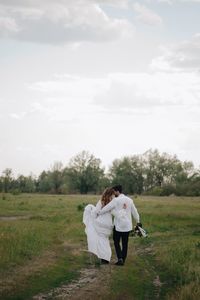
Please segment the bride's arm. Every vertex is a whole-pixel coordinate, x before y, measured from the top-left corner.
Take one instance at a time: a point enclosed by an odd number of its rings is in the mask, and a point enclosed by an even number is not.
[[[96,205],[96,210],[97,212],[101,210],[102,207],[101,200],[99,200]]]
[[[99,214],[100,209],[101,211],[102,205],[100,200],[99,200],[94,208],[93,213],[93,214],[96,218]]]

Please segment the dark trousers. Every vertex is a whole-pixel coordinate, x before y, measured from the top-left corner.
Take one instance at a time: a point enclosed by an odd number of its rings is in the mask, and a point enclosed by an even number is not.
[[[126,260],[128,248],[128,244],[129,232],[122,232],[116,231],[115,227],[114,226],[113,233],[113,237],[115,249],[118,260],[121,259],[123,259],[124,262]],[[120,245],[120,241],[121,243],[123,245]]]

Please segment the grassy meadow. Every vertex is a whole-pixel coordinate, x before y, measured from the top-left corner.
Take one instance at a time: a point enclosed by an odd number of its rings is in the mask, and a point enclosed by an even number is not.
[[[73,280],[79,278],[81,269],[90,267],[91,262],[87,251],[86,238],[82,221],[83,203],[96,203],[100,196],[86,195],[47,195],[25,194],[17,195],[5,194],[0,196],[0,299],[4,300],[13,299],[31,299],[40,292],[47,292],[51,289]],[[200,299],[200,198],[180,197],[136,197],[134,201],[140,214],[144,228],[148,230],[149,238],[130,237],[128,258],[125,266],[121,267],[112,266],[109,276],[109,285],[108,289],[103,289],[98,299],[108,299],[113,300],[128,299],[165,299],[169,300],[182,299],[195,300]],[[116,257],[113,249],[113,263]],[[102,281],[98,290],[101,291]],[[111,238],[112,248],[113,243]]]

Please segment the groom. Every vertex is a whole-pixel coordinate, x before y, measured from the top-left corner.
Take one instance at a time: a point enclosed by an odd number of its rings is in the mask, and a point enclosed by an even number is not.
[[[124,265],[127,255],[129,234],[132,229],[132,216],[140,227],[143,225],[140,223],[140,218],[137,210],[131,198],[125,196],[122,192],[122,185],[117,185],[113,187],[115,194],[115,198],[100,211],[99,210],[98,214],[103,214],[109,211],[114,215],[114,222],[113,237],[115,248],[116,253],[118,260],[115,264],[119,266]],[[124,209],[125,214],[121,213]],[[122,247],[120,244],[121,241]]]

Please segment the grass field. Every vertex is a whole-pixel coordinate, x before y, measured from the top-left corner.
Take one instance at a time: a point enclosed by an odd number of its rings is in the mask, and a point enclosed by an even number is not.
[[[0,298],[4,300],[13,299],[29,299],[41,292],[47,292],[54,288],[78,278],[82,269],[90,268],[90,258],[86,250],[86,239],[82,222],[82,203],[96,203],[99,196],[41,195],[26,194],[16,195],[0,195],[0,282],[1,293]],[[112,270],[107,272],[109,284],[106,289],[102,289],[103,279],[99,281],[99,294],[98,299],[108,299],[112,300],[119,299],[166,299],[170,300],[181,299],[195,300],[200,299],[200,198],[152,197],[136,197],[135,203],[141,216],[143,225],[150,235],[147,239],[130,237],[128,258],[125,266],[121,267],[112,266]],[[97,271],[101,272],[101,268],[96,264]],[[113,250],[113,260],[116,258]]]

